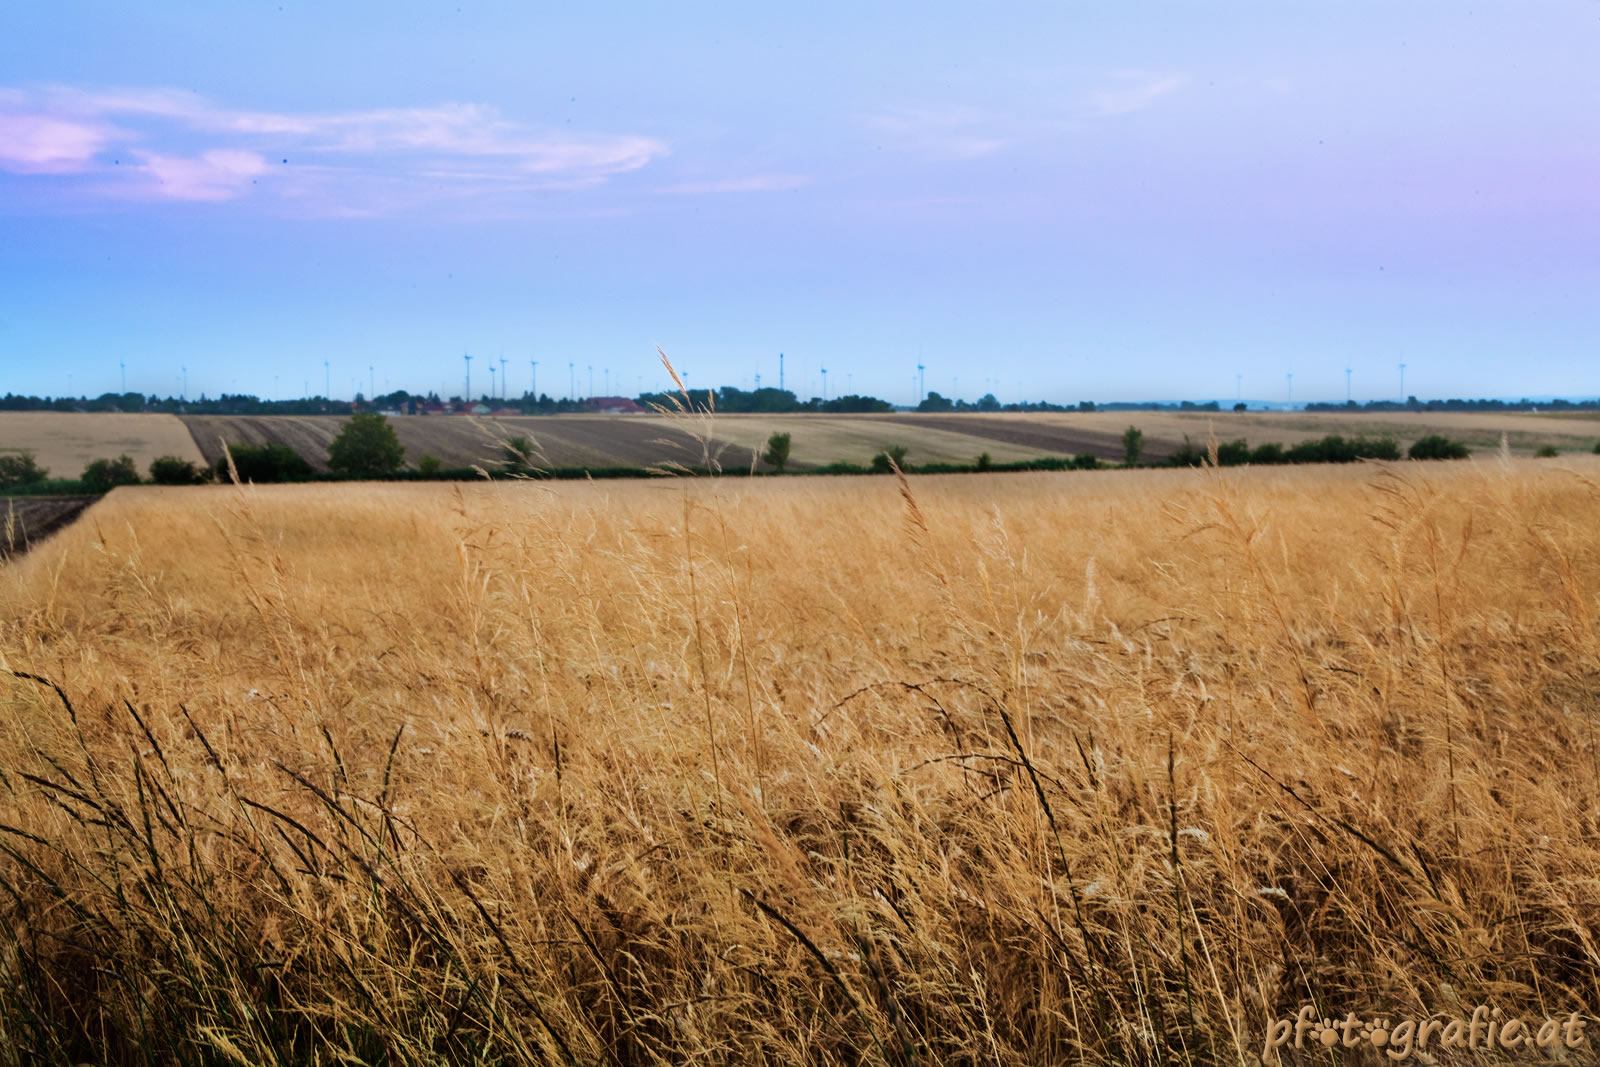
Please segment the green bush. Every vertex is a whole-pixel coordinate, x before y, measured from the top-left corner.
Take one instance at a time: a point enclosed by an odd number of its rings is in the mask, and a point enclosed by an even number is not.
[[[1269,442],[1258,446],[1250,452],[1249,462],[1253,465],[1268,465],[1281,464],[1287,462],[1285,450],[1281,444],[1274,442]]]
[[[1557,447],[1550,445],[1544,445],[1537,449],[1535,455],[1538,458],[1553,458],[1560,455],[1560,451]]]
[[[978,456],[976,462],[976,469],[981,472],[992,470],[993,463],[991,454],[985,450]]]
[[[535,447],[532,441],[525,436],[516,436],[505,441],[502,446],[504,461],[501,468],[503,472],[514,474],[528,474],[534,470]]]
[[[228,447],[241,482],[268,483],[300,481],[309,479],[313,472],[311,465],[290,447],[277,443],[258,445],[243,443],[232,443]],[[215,465],[218,481],[229,480],[228,458],[225,454]]]
[[[439,458],[430,454],[424,454],[418,461],[418,471],[423,475],[432,477],[439,474],[442,468],[442,463]]]
[[[871,462],[871,469],[878,473],[888,473],[897,468],[903,471],[906,469],[905,458],[909,450],[904,446],[897,445],[890,447],[874,456]]]
[[[48,471],[38,466],[33,452],[24,450],[0,455],[0,488],[10,488],[40,484],[47,479]]]
[[[1187,434],[1185,435],[1183,445],[1172,454],[1167,461],[1170,466],[1196,467],[1204,465],[1207,457],[1205,449],[1200,448],[1193,443]],[[1124,434],[1125,443],[1128,435]],[[1131,460],[1128,465],[1133,465]]]
[[[1100,468],[1100,462],[1097,456],[1089,453],[1082,453],[1073,457],[1071,465],[1072,469],[1083,470],[1093,470]]]
[[[1408,452],[1409,458],[1416,460],[1439,460],[1467,458],[1471,451],[1465,444],[1451,440],[1439,434],[1430,434],[1413,443]]]
[[[1246,440],[1243,438],[1219,444],[1217,450],[1218,466],[1235,466],[1247,464],[1251,461],[1251,452]]]
[[[132,458],[124,454],[114,460],[106,459],[96,459],[86,466],[80,479],[88,492],[95,493],[105,493],[120,485],[138,484],[141,480],[136,464]]]
[[[386,416],[369,412],[361,412],[353,415],[343,426],[329,448],[329,468],[334,471],[359,477],[381,476],[402,469],[405,451]]]
[[[151,482],[161,485],[190,485],[203,483],[209,479],[209,472],[190,461],[175,456],[161,456],[151,462],[149,469]]]

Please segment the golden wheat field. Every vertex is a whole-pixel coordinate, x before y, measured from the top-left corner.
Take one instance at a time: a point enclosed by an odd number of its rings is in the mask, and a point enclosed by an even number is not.
[[[1100,1064],[1260,1063],[1272,1022],[1297,1012],[1452,1016],[1482,1002],[1532,1020],[1600,1009],[1600,539],[1600,457],[1323,467],[841,479],[119,489],[61,535],[0,571],[0,908],[0,1056],[7,1063]],[[1386,1062],[1375,1045],[1314,1062]],[[1548,1062],[1553,1049],[1495,1055]]]

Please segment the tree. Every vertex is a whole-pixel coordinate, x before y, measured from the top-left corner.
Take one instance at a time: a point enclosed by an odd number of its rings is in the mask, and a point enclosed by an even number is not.
[[[259,483],[286,482],[304,480],[312,474],[312,468],[306,460],[288,446],[276,443],[259,445],[233,443],[228,446],[228,454],[218,459],[215,467],[218,480],[225,481],[229,479],[228,455],[232,456],[239,481]]]
[[[425,454],[418,460],[418,470],[422,475],[431,477],[437,475],[442,467],[441,459],[431,454]]]
[[[82,474],[81,479],[86,489],[92,493],[105,493],[120,485],[138,484],[141,480],[134,460],[125,454],[114,460],[106,459],[97,459],[88,464]]]
[[[334,471],[358,477],[375,477],[393,473],[403,466],[405,450],[385,416],[373,413],[356,413],[347,421],[329,447],[329,467]]]
[[[48,474],[47,470],[38,466],[33,452],[24,450],[16,452],[0,455],[0,488],[6,488],[33,485],[44,481]]]
[[[1235,412],[1244,412],[1248,410],[1247,405],[1243,402],[1239,402],[1234,405],[1232,410]]]
[[[768,438],[766,451],[761,456],[762,461],[774,467],[780,474],[784,471],[790,458],[791,450],[791,434],[786,432],[774,432]]]
[[[207,471],[196,466],[193,462],[172,456],[161,456],[152,461],[149,467],[151,481],[160,485],[187,485],[200,484],[208,480],[209,476]]]
[[[1143,431],[1134,426],[1130,425],[1121,437],[1125,452],[1125,465],[1132,467],[1138,464],[1142,452],[1143,440]]]

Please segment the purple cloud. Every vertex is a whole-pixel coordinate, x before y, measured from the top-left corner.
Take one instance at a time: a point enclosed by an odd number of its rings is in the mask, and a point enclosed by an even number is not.
[[[364,202],[375,183],[383,185],[388,208],[402,211],[408,204],[467,195],[583,188],[644,167],[668,153],[665,143],[644,135],[587,134],[538,128],[504,118],[492,109],[470,104],[308,113],[225,109],[195,94],[166,89],[89,90],[57,87],[40,91],[0,90],[0,171],[31,175],[93,175],[100,180],[73,189],[81,195],[220,201],[245,195],[257,184],[306,208],[339,215]],[[271,155],[295,156],[295,175],[282,177],[269,163]],[[138,163],[126,168],[103,155],[117,148]]]

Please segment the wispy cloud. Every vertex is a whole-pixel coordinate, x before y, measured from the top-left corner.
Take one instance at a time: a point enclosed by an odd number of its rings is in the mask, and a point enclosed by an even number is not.
[[[281,112],[226,108],[195,94],[169,89],[91,90],[57,86],[32,92],[0,88],[0,171],[24,175],[86,176],[86,180],[70,189],[79,195],[219,201],[250,194],[276,195],[342,215],[374,185],[384,186],[389,207],[481,192],[493,194],[583,188],[645,167],[669,151],[661,140],[641,135],[576,134],[509,120],[491,108],[470,104],[328,112]]]
[[[1114,83],[1091,94],[1091,103],[1095,112],[1102,116],[1115,116],[1129,114],[1148,108],[1164,97],[1180,88],[1186,82],[1183,76],[1176,74],[1160,74],[1141,71],[1124,71],[1115,76]]]
[[[731,193],[791,191],[811,183],[811,179],[805,175],[787,174],[759,174],[753,175],[687,181],[663,187],[657,192],[668,195],[705,195]]]
[[[905,107],[891,109],[865,116],[862,121],[884,144],[894,149],[935,158],[952,159],[971,159],[993,154],[1006,146],[1007,140],[996,133],[997,123],[983,111],[969,106]]]

